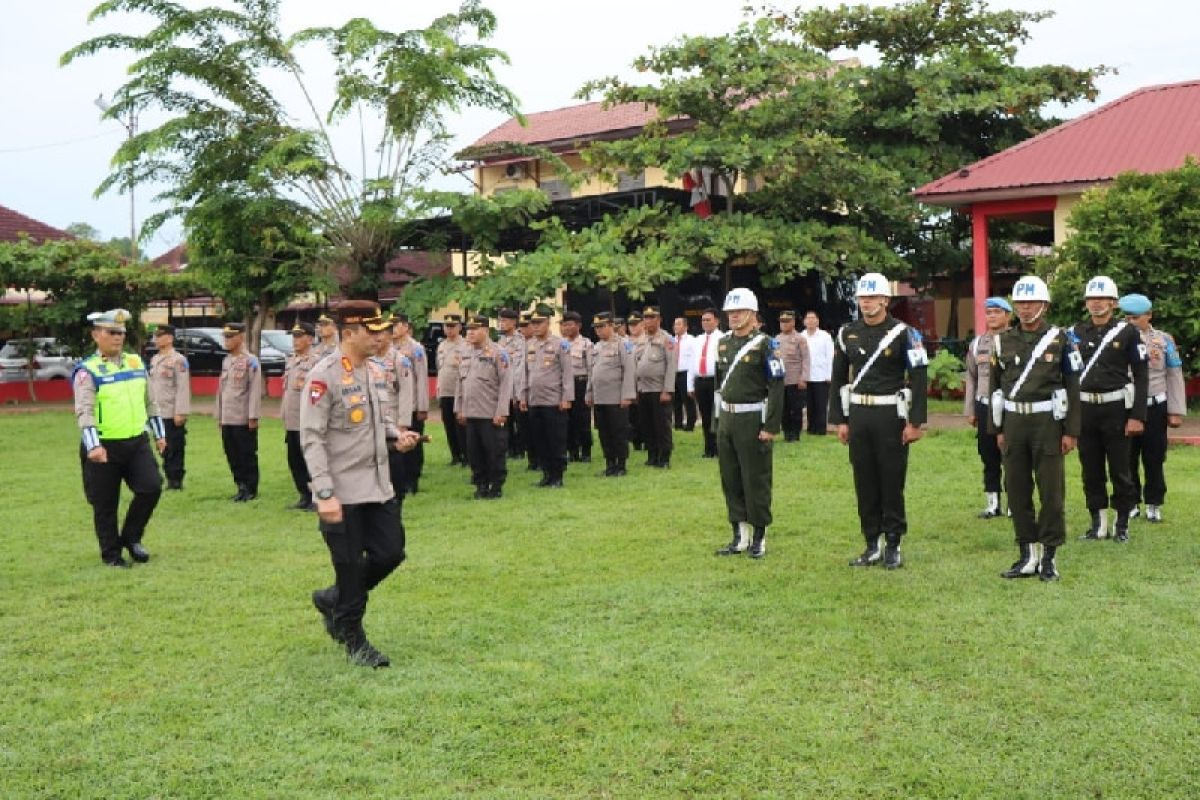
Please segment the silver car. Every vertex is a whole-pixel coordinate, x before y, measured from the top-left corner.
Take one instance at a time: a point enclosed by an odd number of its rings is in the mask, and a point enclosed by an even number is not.
[[[56,339],[48,337],[40,337],[32,339],[19,339],[9,340],[0,350],[0,382],[18,382],[27,380],[29,367],[32,366],[34,380],[69,380],[72,375],[77,359],[71,355],[67,347],[58,343]],[[28,358],[32,352],[32,359]]]

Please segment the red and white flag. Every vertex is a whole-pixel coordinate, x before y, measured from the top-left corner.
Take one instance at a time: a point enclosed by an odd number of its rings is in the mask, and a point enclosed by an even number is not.
[[[690,207],[700,218],[707,218],[711,216],[712,208],[709,190],[709,185],[711,181],[712,172],[710,168],[699,168],[686,171],[682,177],[682,185],[684,189],[691,192]]]

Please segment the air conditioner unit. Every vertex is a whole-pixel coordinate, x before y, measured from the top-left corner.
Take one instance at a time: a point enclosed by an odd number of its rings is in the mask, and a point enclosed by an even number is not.
[[[505,175],[507,179],[517,180],[524,179],[526,174],[526,169],[524,164],[513,163],[505,166]]]

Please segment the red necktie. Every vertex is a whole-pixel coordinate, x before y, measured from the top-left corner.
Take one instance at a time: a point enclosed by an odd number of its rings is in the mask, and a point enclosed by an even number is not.
[[[699,374],[702,376],[706,376],[707,368],[707,350],[711,333],[706,333],[704,342],[700,356],[700,365]]]

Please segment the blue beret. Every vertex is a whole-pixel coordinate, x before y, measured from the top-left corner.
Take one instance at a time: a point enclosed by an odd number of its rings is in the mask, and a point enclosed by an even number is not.
[[[985,302],[985,308],[996,308],[1001,309],[1009,313],[1012,313],[1012,308],[1009,302],[1004,297],[988,297]]]
[[[1152,308],[1152,302],[1144,295],[1135,293],[1126,295],[1120,298],[1118,305],[1123,312],[1130,315],[1139,316],[1150,312]]]

